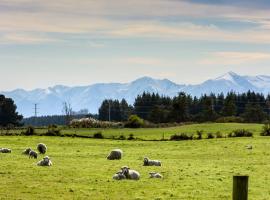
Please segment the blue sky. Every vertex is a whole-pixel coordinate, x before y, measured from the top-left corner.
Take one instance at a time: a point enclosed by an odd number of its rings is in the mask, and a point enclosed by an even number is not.
[[[167,78],[178,83],[199,83],[204,80],[218,76],[229,71],[250,75],[259,74],[270,75],[270,1],[262,0],[253,1],[243,0],[217,0],[213,1],[203,0],[116,0],[112,1],[106,0],[95,1],[91,0],[49,0],[45,1],[25,0],[0,0],[0,51],[1,69],[0,90],[9,90],[17,88],[31,89],[36,88],[43,88],[57,84],[72,85],[85,85],[100,82],[127,82],[143,76],[150,76],[156,78]]]

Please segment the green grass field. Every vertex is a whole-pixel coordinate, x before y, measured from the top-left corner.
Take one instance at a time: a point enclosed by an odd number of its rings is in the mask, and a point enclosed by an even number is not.
[[[13,150],[11,154],[0,154],[0,174],[1,178],[0,199],[37,199],[41,198],[52,199],[95,199],[99,200],[106,199],[116,200],[121,199],[125,200],[134,199],[209,199],[231,199],[233,175],[246,174],[250,176],[249,199],[270,199],[270,175],[269,171],[270,165],[270,138],[256,135],[252,138],[229,138],[202,140],[181,141],[177,142],[169,141],[156,142],[150,141],[128,141],[88,139],[63,137],[25,136],[6,136],[0,137],[0,147],[7,147]],[[21,154],[26,147],[35,147],[40,141],[48,145],[47,155],[51,157],[53,163],[53,167],[39,167],[35,165],[37,161]],[[122,165],[127,165],[141,173],[141,180],[137,181],[126,180],[122,181],[113,181],[112,176]],[[115,148],[121,148],[124,152],[124,158],[119,161],[107,161],[106,157],[110,150]],[[142,167],[143,156],[161,160],[163,167]],[[216,124],[201,124],[199,125],[191,125],[192,129],[185,129],[185,131],[191,131],[204,127],[214,132],[218,129]],[[150,171],[160,172],[164,176],[163,180],[148,179]],[[138,134],[147,137],[155,137],[150,129],[138,129]],[[229,131],[242,125],[231,124],[231,126],[218,124],[218,126]],[[262,125],[244,125],[258,133]],[[178,131],[185,127],[166,128],[171,131],[168,135],[174,134],[173,129]],[[249,144],[253,145],[253,150],[248,150],[244,147]],[[161,134],[165,129],[152,129]],[[129,134],[127,130],[124,134]],[[39,156],[39,160],[43,157]]]

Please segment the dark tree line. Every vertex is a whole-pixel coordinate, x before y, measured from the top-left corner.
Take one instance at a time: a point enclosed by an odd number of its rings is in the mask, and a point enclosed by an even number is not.
[[[231,92],[225,95],[221,93],[217,95],[213,94],[207,95],[203,95],[200,97],[193,97],[182,92],[172,98],[152,93],[144,93],[136,98],[133,106],[129,106],[124,99],[120,102],[117,100],[104,100],[99,110],[99,120],[108,120],[110,115],[111,121],[125,121],[129,115],[134,114],[138,115],[141,118],[154,123],[184,122],[191,121],[198,122],[215,121],[222,118],[233,118],[247,122],[262,122],[269,119],[270,109],[270,94],[266,97],[262,94],[249,91],[249,92],[238,94]]]

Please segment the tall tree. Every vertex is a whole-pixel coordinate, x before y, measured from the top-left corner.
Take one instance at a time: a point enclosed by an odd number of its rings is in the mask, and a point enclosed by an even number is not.
[[[11,124],[15,126],[21,125],[20,122],[23,118],[23,116],[18,114],[17,109],[17,107],[14,102],[11,98],[7,98],[3,95],[0,95],[0,125],[5,127]]]

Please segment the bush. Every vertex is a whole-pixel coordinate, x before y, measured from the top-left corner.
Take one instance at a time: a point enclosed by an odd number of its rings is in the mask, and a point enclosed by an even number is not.
[[[27,136],[34,135],[35,134],[35,130],[34,127],[30,126],[27,127],[25,132],[22,132],[22,134]]]
[[[212,133],[207,133],[207,139],[211,139],[215,138],[214,134]]]
[[[270,136],[270,124],[265,124],[263,127],[263,129],[261,133],[259,134],[262,136]]]
[[[47,133],[46,131],[45,136],[61,136],[61,130],[55,125],[49,125],[48,128]]]
[[[128,120],[125,125],[125,127],[130,128],[140,128],[144,126],[144,120],[139,117],[136,115],[131,115],[128,119]]]
[[[224,136],[221,132],[217,131],[219,132],[216,132],[215,136],[216,134],[216,138],[223,138]]]
[[[126,140],[126,137],[123,135],[121,135],[117,138],[120,140]]]
[[[253,133],[248,130],[242,129],[239,129],[235,130],[227,135],[229,136],[227,137],[252,137],[253,135]]]
[[[217,123],[233,123],[231,122],[238,123],[243,123],[244,121],[245,120],[241,117],[231,116],[227,116],[229,117],[221,117],[216,120]]]
[[[98,132],[94,134],[93,137],[94,138],[99,139],[103,139],[104,137],[102,133],[103,132]]]
[[[134,140],[135,138],[133,134],[130,134],[128,138],[128,140]]]
[[[193,135],[191,135],[184,133],[180,133],[182,134],[175,134],[170,137],[170,140],[178,141],[181,140],[192,140],[193,139]]]

